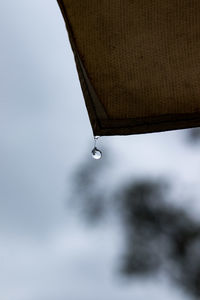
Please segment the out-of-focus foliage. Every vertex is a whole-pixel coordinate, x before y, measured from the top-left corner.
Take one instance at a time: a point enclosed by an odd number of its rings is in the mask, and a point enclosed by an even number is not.
[[[106,169],[109,165],[109,161],[106,155],[106,151],[103,151],[103,158],[100,162],[90,158],[82,164],[81,168],[77,170],[74,175],[73,189],[72,193],[73,197],[70,202],[85,218],[89,223],[98,222],[104,215],[106,211],[106,203],[107,197],[106,190],[105,186],[106,186],[105,178],[103,174]]]
[[[200,128],[198,128],[200,127],[194,128],[187,130],[188,135],[187,133],[188,141],[191,143],[196,144],[198,143],[199,145],[200,141]]]
[[[170,186],[162,182],[157,182],[149,180],[140,180],[131,184],[126,187],[118,200],[120,201],[120,217],[122,217],[126,236],[126,246],[122,268],[123,273],[127,275],[146,275],[159,270],[164,271],[173,279],[193,294],[199,297],[200,293],[200,222],[194,221],[190,215],[183,209],[178,208],[167,201],[170,194]]]
[[[120,266],[118,266],[122,275],[130,277],[139,276],[149,276],[158,272],[163,272],[181,287],[186,290],[193,296],[199,299],[200,295],[200,221],[196,221],[192,217],[186,210],[175,205],[176,201],[176,195],[173,195],[174,203],[171,198],[172,185],[168,180],[155,180],[147,178],[142,178],[129,180],[128,184],[122,186],[118,185],[115,189],[105,185],[105,179],[103,176],[107,166],[107,159],[99,164],[93,161],[84,165],[76,174],[74,189],[76,193],[76,199],[73,199],[85,217],[91,221],[100,220],[109,210],[118,217],[123,228],[124,238],[125,244]],[[107,189],[114,191],[110,194]]]

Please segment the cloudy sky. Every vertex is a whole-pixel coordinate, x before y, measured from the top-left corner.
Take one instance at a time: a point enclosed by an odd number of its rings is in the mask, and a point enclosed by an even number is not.
[[[118,229],[112,224],[105,224],[95,229],[86,228],[66,207],[66,202],[70,193],[73,171],[84,161],[90,160],[90,150],[93,144],[92,131],[89,122],[63,20],[56,0],[27,0],[9,1],[1,0],[0,5],[0,35],[1,39],[0,50],[0,138],[0,300],[101,300],[146,299],[149,295],[155,299],[163,300],[168,299],[189,299],[163,279],[154,279],[143,282],[137,281],[127,284],[119,282],[114,273],[114,262],[118,256],[120,241]],[[189,191],[197,189],[200,164],[199,148],[187,146],[185,142],[185,132],[168,132],[168,133],[121,137],[102,137],[99,145],[108,149],[112,163],[107,176],[107,184],[125,180],[131,176],[149,175],[153,176],[168,175],[187,186]]]

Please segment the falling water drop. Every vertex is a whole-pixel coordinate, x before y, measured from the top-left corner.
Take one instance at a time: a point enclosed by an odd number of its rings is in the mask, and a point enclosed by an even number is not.
[[[96,146],[97,141],[100,136],[94,136],[94,148],[92,150],[92,157],[96,160],[97,160],[101,159],[102,155],[102,153]]]
[[[102,153],[99,149],[98,150],[95,146],[92,151],[92,157],[96,160],[97,160],[101,159],[102,155]]]

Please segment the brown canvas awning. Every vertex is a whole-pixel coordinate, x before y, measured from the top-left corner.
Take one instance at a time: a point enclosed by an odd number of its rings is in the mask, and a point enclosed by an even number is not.
[[[200,0],[58,0],[66,24],[74,54],[81,84],[94,135],[118,135],[152,132],[200,126]]]

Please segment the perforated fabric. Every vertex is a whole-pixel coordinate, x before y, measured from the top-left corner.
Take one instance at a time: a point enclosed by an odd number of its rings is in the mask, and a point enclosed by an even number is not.
[[[62,12],[64,17],[74,53],[81,84],[93,131],[95,135],[103,135],[132,134],[177,129],[200,126],[200,0],[58,0]]]

